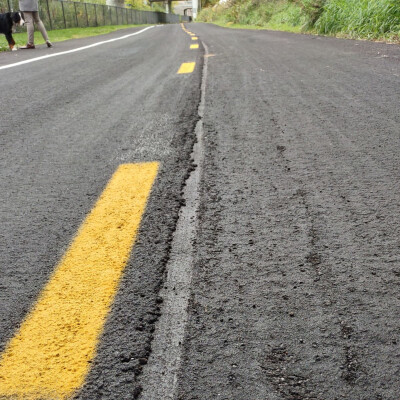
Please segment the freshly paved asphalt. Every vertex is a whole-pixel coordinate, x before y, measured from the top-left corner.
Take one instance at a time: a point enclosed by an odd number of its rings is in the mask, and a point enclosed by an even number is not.
[[[174,398],[182,400],[337,400],[397,400],[400,392],[400,294],[400,205],[399,201],[400,151],[400,46],[274,32],[229,30],[210,25],[187,25],[207,46],[207,77],[202,76],[204,47],[190,52],[191,38],[177,25],[153,28],[140,35],[83,51],[0,71],[2,102],[0,134],[0,269],[0,350],[4,349],[117,166],[123,162],[160,161],[162,165],[140,228],[140,234],[104,332],[91,372],[77,399],[140,399],[142,371],[152,350],[152,340],[158,316],[164,311],[158,294],[163,285],[179,209],[185,206],[181,192],[193,166],[191,160],[200,105],[202,79],[206,79],[203,124],[204,143],[191,292],[180,372]],[[59,43],[55,49],[38,48],[36,56],[90,44],[99,38]],[[176,75],[181,62],[197,61],[193,74]],[[0,66],[18,60],[31,54],[0,54]]]

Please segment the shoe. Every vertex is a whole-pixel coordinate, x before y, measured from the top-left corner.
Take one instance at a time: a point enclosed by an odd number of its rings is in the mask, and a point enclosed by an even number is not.
[[[53,46],[53,45],[49,40],[47,41],[46,42],[48,48],[52,48]]]
[[[26,44],[25,46],[20,47],[20,49],[35,49],[35,45],[33,44],[28,44],[30,43]]]

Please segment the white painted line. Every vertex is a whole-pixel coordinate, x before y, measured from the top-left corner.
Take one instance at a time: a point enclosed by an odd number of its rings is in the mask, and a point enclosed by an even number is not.
[[[43,56],[34,58],[3,66],[0,66],[0,70],[14,67],[34,62],[49,58],[55,57],[63,55],[81,51],[94,47],[101,45],[128,38],[132,36],[137,35],[144,32],[149,29],[153,28],[155,26],[151,26],[143,29],[137,32],[125,35],[120,37],[99,42],[89,45],[70,50],[67,51],[50,54]]]

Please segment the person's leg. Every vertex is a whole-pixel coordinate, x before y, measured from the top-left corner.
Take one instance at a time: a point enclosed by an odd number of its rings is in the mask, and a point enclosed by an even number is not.
[[[28,45],[34,45],[34,30],[33,17],[33,13],[31,12],[24,12],[25,23],[26,27],[27,25]]]
[[[50,44],[48,35],[44,25],[39,16],[39,12],[33,12],[33,18],[35,23],[37,24],[38,28],[47,44],[49,42]]]

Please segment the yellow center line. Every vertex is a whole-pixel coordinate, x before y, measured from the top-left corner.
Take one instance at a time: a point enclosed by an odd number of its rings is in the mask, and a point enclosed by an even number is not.
[[[197,44],[191,44],[190,47],[190,49],[198,49],[199,47],[199,45]]]
[[[82,385],[89,370],[108,313],[118,288],[119,282],[130,255],[152,186],[157,174],[159,164],[155,162],[137,164],[126,164],[119,167],[109,182],[103,193],[81,226],[76,236],[39,297],[38,301],[6,348],[0,360],[0,399],[46,399],[59,400],[70,398]]]
[[[198,37],[194,36],[192,36],[192,40],[198,40]]]
[[[187,63],[182,63],[182,64],[179,69],[177,73],[180,74],[192,73],[194,71],[195,67],[195,62],[191,62]]]

